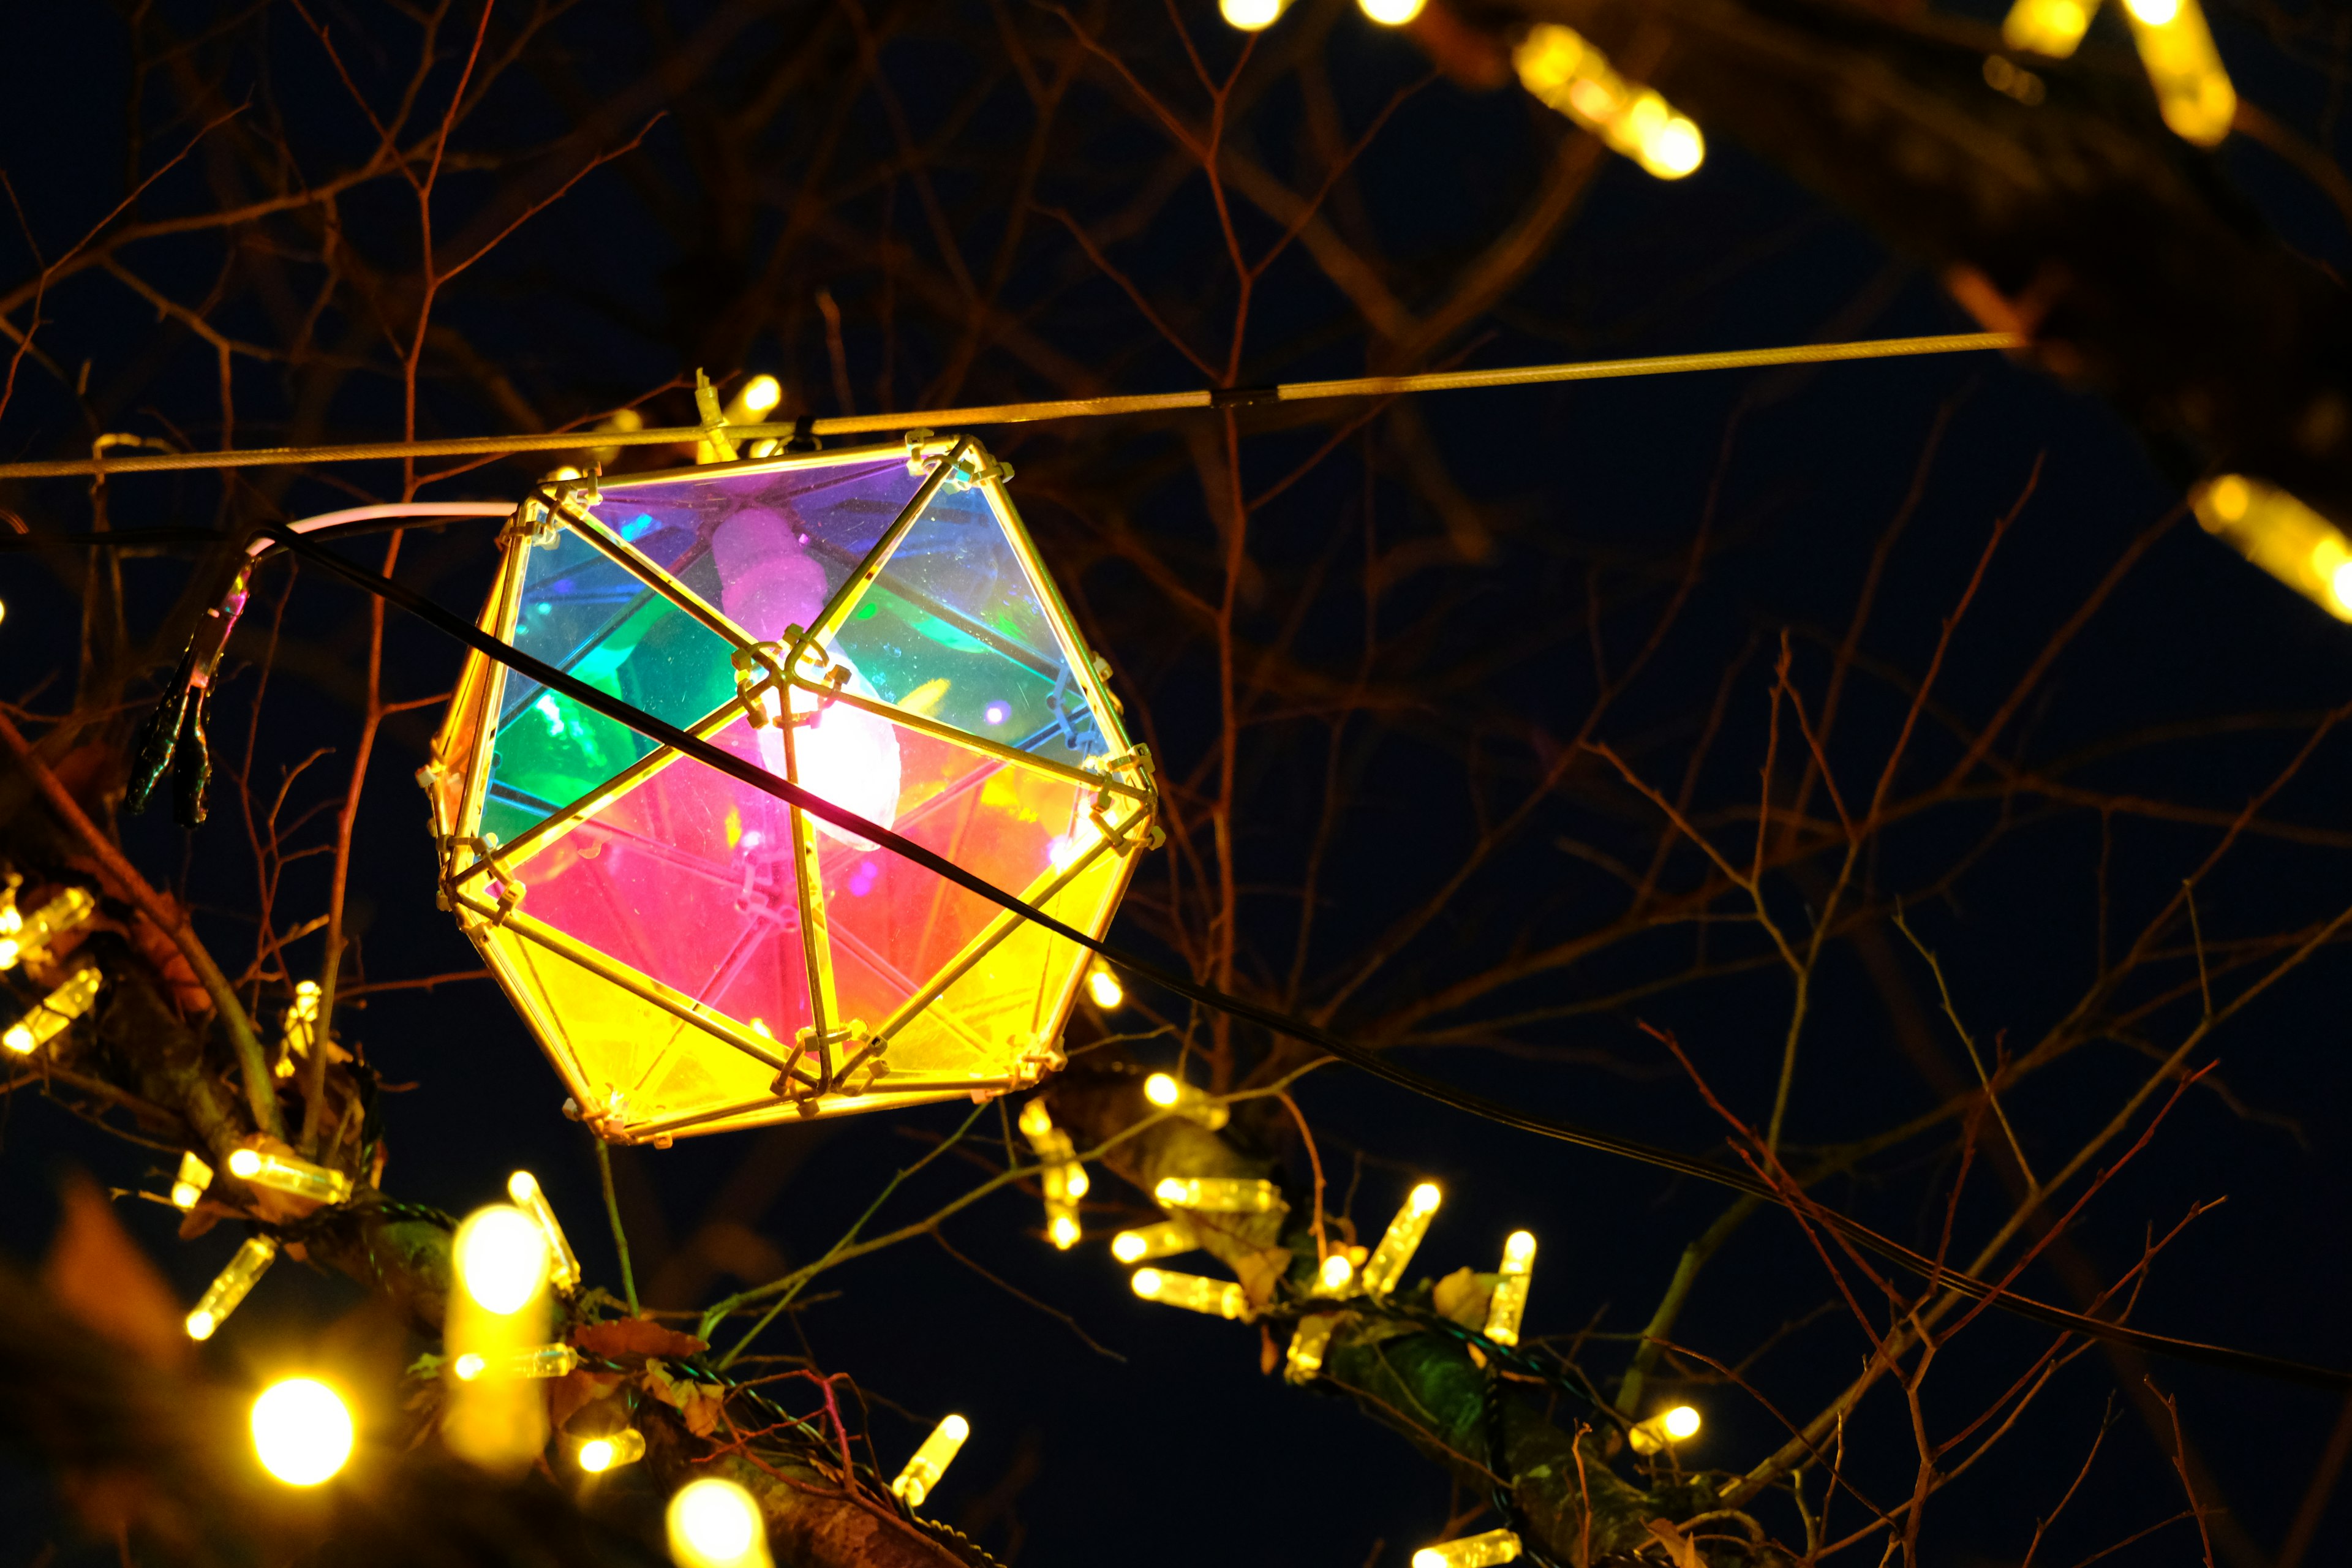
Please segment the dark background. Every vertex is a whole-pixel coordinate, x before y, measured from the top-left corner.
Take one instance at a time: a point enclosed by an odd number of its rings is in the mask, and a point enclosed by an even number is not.
[[[1781,627],[1839,628],[1939,405],[1958,404],[1866,644],[1888,664],[1916,671],[1992,521],[2045,464],[2021,522],[2003,546],[1948,668],[1942,698],[1980,718],[2121,547],[2179,499],[2095,397],[2047,383],[1991,355],[1426,397],[1419,405],[1461,488],[1500,521],[1494,553],[1406,584],[1397,602],[1433,612],[1422,668],[1514,654],[1464,700],[1496,733],[1571,728],[1591,683],[1580,613],[1587,573],[1641,583],[1713,508],[1721,543],[1671,648],[1609,730],[1663,777],[1727,661]],[[1032,1563],[1402,1563],[1448,1512],[1443,1475],[1337,1401],[1286,1389],[1259,1373],[1250,1331],[1152,1308],[1093,1242],[1057,1256],[1036,1237],[1033,1199],[1000,1195],[947,1227],[1003,1288],[924,1241],[827,1277],[797,1324],[809,1352],[893,1404],[875,1410],[886,1461],[943,1412],[975,1432],[932,1510],[1002,1555]],[[2162,1331],[2341,1366],[2351,1279],[2343,1198],[2351,1073],[2339,957],[2325,954],[2225,1035],[2221,1074],[2249,1115],[2193,1091],[2153,1148],[2101,1199],[2084,1236],[2110,1269],[2189,1202],[2228,1195],[2168,1254],[2135,1321]],[[1555,249],[1469,345],[1469,363],[1506,363],[1969,329],[1935,286],[1864,231],[1717,136],[1695,177],[1666,186],[1611,161]],[[645,159],[593,174],[452,290],[446,308],[475,346],[557,417],[635,395],[703,364],[785,376],[794,406],[831,411],[830,382],[813,318],[739,333],[695,153],[677,115],[648,134]],[[1360,1226],[1377,1227],[1416,1176],[1446,1184],[1415,1273],[1490,1266],[1505,1233],[1541,1238],[1529,1331],[1633,1331],[1718,1198],[1600,1156],[1526,1140],[1327,1068],[1300,1092]],[[2063,661],[2018,744],[2037,757],[2068,756],[2098,738],[2232,714],[2308,715],[2352,698],[2346,629],[2185,525],[2174,529]],[[369,998],[342,1027],[403,1090],[389,1110],[395,1195],[463,1211],[537,1170],[593,1277],[616,1278],[586,1140],[520,1023],[486,982]],[[1189,567],[1214,541],[1172,427],[984,433],[1037,478],[1013,489],[1167,758],[1197,758],[1216,721],[1205,647],[1153,612],[1133,570],[1087,543],[1091,519],[1067,499],[1130,475],[1128,519]],[[1411,1058],[1477,1090],[1685,1149],[1722,1134],[1635,1019],[1674,1027],[1726,1097],[1759,1118],[1777,1063],[1786,983],[1768,972],[1528,1032],[1591,1059],[1423,1051]],[[969,1108],[616,1153],[642,1284],[732,1188],[739,1223],[795,1263],[821,1250],[899,1166]],[[96,5],[19,12],[0,54],[0,157],[33,237],[55,256],[188,130],[150,121],[132,147],[124,19]],[[2030,1041],[2085,983],[2097,822],[2030,809],[1948,897],[1920,910],[1979,1037]],[[1477,96],[1440,81],[1401,110],[1365,162],[1360,199],[1406,277],[1425,279],[1507,220],[1558,134],[1517,92]],[[1332,970],[1441,875],[1469,828],[1457,737],[1442,744],[1412,714],[1360,783],[1318,966]],[[86,274],[43,307],[42,343],[74,374],[82,360],[102,426],[210,446],[220,437],[211,352]],[[2114,1374],[2095,1354],[2074,1365],[1996,1455],[1930,1510],[1925,1561],[2012,1563],[2082,1460]],[[354,874],[361,963],[372,981],[476,967],[436,910],[422,801],[410,792],[426,725],[395,722],[373,769]],[[2157,1367],[2245,1527],[2275,1552],[2338,1411],[2324,1394],[2189,1368]],[[1335,532],[1379,525],[1414,537],[1441,532],[1432,509],[1355,447],[1257,520],[1264,586],[1252,613],[1271,619],[1305,595],[1307,656],[1344,661],[1362,633],[1352,586],[1311,582]],[[1932,1104],[1851,961],[1833,957],[1801,1073],[1791,1137],[1827,1143]],[[1357,1008],[1361,1016],[1607,901],[1579,863],[1535,835]],[[563,70],[523,69],[469,121],[461,141],[483,150],[524,146],[578,113],[557,79],[612,87],[705,8],[588,6],[545,44]],[[1016,284],[1031,322],[1120,391],[1197,384],[1049,224],[1024,241]],[[163,1158],[95,1131],[32,1095],[6,1102],[0,1248],[37,1257],[71,1169],[117,1187],[159,1186]],[[242,44],[204,56],[286,128],[313,176],[364,155],[369,133],[289,9],[236,23]],[[1727,1359],[1826,1298],[1818,1262],[1769,1215],[1714,1264],[1680,1332]],[[1262,294],[1244,381],[1360,370],[1366,360],[1347,307],[1294,247]],[[44,713],[70,697],[78,605],[44,564],[0,554],[0,692]],[[241,831],[226,810],[191,838],[160,814],[123,824],[133,858],[187,889],[234,970],[249,939],[252,899]],[[2128,1415],[2040,1561],[2070,1563],[2179,1509],[2165,1457]],[[2104,785],[2234,808],[2285,760],[2300,735],[2263,726],[2126,754]],[[206,1351],[225,1378],[299,1363],[357,1296],[342,1283],[281,1264]],[[2266,845],[2206,893],[2209,936],[2284,925],[2346,898],[2342,845]],[[1322,755],[1311,736],[1270,730],[1247,769],[1255,881],[1294,879]],[[979,9],[920,8],[884,58],[925,136],[944,122],[990,34]],[[2019,1130],[2053,1165],[2147,1070],[2120,1048],[2083,1050],[2036,1083]],[[1222,253],[1196,177],[1119,253],[1148,289],[1210,300],[1199,279]],[[1163,146],[1139,117],[1053,148],[1045,199],[1100,212]],[[257,781],[319,744],[348,744],[353,716],[334,679],[281,668],[265,715]],[[2305,131],[2333,103],[2326,70],[2284,58],[2233,10],[2216,15],[2241,90]],[[1427,68],[1408,41],[1331,19],[1323,47],[1350,131]],[[2326,266],[2347,250],[2338,216],[2258,149],[2218,156],[2294,246]],[[1933,1237],[1940,1154],[1892,1160],[1825,1194],[1906,1238]],[[1824,1317],[1777,1346],[1757,1373],[1793,1419],[1863,1353],[1850,1323]],[[89,432],[65,387],[28,362],[0,431],[7,457],[67,455]],[[2042,1342],[2037,1330],[1988,1322],[1930,1392],[1946,1420],[1994,1392]],[[403,576],[457,606],[477,604],[493,563],[488,527],[417,535]],[[1017,153],[1018,105],[993,94],[945,142],[948,217],[977,254],[1003,220],[957,196],[959,152]],[[115,527],[211,524],[223,489],[207,479],[122,478],[109,487]],[[2168,893],[2211,833],[2120,822],[2119,901]],[[1742,1469],[1779,1443],[1780,1428],[1727,1388],[1696,1394],[1709,1421],[1693,1462]],[[1769,652],[1754,656],[1708,779],[1727,799],[1753,794]],[[387,10],[320,9],[372,91],[389,85],[414,46]],[[838,286],[861,407],[872,407],[885,352],[872,274],[845,250]],[[315,579],[299,588],[288,632],[355,668],[361,605]],[[1888,850],[1887,878],[1947,863],[1975,843],[1995,808],[1920,823]],[[121,1207],[190,1299],[235,1247],[173,1241],[168,1211]],[[391,437],[397,385],[380,371],[353,375],[333,401],[332,431]],[[2331,831],[2342,825],[2340,741],[2271,814]],[[184,301],[212,287],[216,249],[158,243],[141,254],[146,278]],[[394,693],[446,688],[451,649],[405,625],[392,633]],[[1879,1445],[1880,1489],[1906,1489],[1911,1455],[1888,1394],[1849,1434],[1850,1452]],[[0,1563],[39,1558],[46,1489],[8,1476]],[[747,29],[716,79],[762,68],[815,8],[781,5]],[[240,445],[272,439],[281,377],[240,363]],[[1264,897],[1244,907],[1259,972],[1279,974],[1296,904]],[[453,377],[436,382],[427,428],[507,427]],[[391,186],[353,202],[346,221],[391,247],[415,220]],[[174,558],[127,563],[135,605],[162,617],[186,580]],[[30,524],[88,526],[79,481],[21,488]],[[1324,433],[1273,430],[1244,443],[1262,487]],[[220,201],[200,157],[142,205],[152,215]],[[921,389],[932,363],[911,330],[889,342],[895,406]],[[1171,72],[1179,47],[1161,18],[1121,23],[1129,54]],[[1608,994],[1608,965],[1525,987],[1528,1005]],[[2178,1525],[2105,1560],[2190,1562],[2198,1548]],[[505,498],[528,476],[497,468],[436,487],[443,497]],[[350,503],[314,477],[272,499],[295,515]],[[1854,756],[1877,755],[1899,701],[1862,709]],[[1280,147],[1296,111],[1278,97],[1259,109],[1258,140]],[[704,1243],[706,1297],[745,1239]],[[2337,1561],[2352,1514],[2323,1527],[2306,1560]],[[0,282],[37,265],[21,237],[0,240]],[[1202,47],[1230,58],[1232,36],[1185,4]],[[860,104],[850,138],[895,135],[877,103]],[[944,1161],[904,1208],[972,1177]],[[461,211],[489,174],[453,174]],[[1596,1344],[1586,1364],[1612,1374],[1622,1352]]]

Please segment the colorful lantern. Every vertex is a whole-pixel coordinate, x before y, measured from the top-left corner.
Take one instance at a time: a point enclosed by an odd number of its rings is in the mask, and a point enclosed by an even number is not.
[[[537,658],[928,848],[1088,934],[1106,930],[1141,847],[1157,842],[1150,756],[1127,740],[1105,678],[1039,559],[1003,486],[1010,473],[976,445],[919,435],[900,446],[719,464],[615,481],[552,482],[518,512],[481,626]],[[610,1141],[632,1142],[1026,1087],[1063,1063],[1057,1042],[1090,954],[904,858],[630,730],[478,654],[469,658],[426,769],[446,899],[570,1087],[583,1119]]]

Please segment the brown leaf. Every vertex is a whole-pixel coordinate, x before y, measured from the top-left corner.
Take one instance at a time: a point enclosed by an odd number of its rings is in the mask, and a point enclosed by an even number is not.
[[[1684,1535],[1671,1521],[1661,1518],[1646,1521],[1646,1527],[1653,1536],[1665,1546],[1675,1568],[1707,1568],[1694,1541]]]
[[[184,1331],[184,1311],[169,1286],[125,1230],[106,1196],[86,1175],[69,1179],[62,1194],[63,1217],[42,1270],[45,1287],[52,1298],[95,1333],[135,1353],[153,1366],[173,1371],[185,1365],[194,1348]]]
[[[679,1359],[699,1353],[708,1348],[705,1341],[663,1325],[650,1318],[636,1317],[574,1327],[570,1338],[580,1350],[609,1357],[633,1354]]]
[[[1469,1328],[1482,1328],[1486,1321],[1496,1277],[1464,1267],[1437,1282],[1433,1293],[1433,1305],[1439,1313]]]
[[[1276,1286],[1287,1272],[1293,1255],[1288,1248],[1276,1247],[1264,1249],[1241,1258],[1234,1262],[1235,1272],[1254,1310],[1262,1310],[1272,1301]]]
[[[673,1377],[658,1360],[650,1360],[645,1369],[646,1378],[656,1397],[678,1409],[688,1430],[698,1436],[709,1436],[718,1430],[723,1402],[723,1392],[713,1385]]]
[[[561,1431],[578,1411],[596,1400],[609,1395],[621,1383],[621,1374],[587,1371],[575,1371],[551,1383],[550,1389],[550,1418],[552,1428]]]

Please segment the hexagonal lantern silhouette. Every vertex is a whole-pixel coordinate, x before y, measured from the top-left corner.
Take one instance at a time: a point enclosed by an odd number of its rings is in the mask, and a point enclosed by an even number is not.
[[[1150,757],[1125,737],[1117,705],[1005,491],[1006,471],[975,444],[909,437],[906,444],[544,487],[517,514],[481,626],[543,661],[899,834],[1092,935],[1107,928],[1141,845],[1157,840]],[[1063,1064],[1057,1042],[1089,957],[1084,950],[881,847],[664,746],[477,653],[469,658],[422,780],[430,794],[446,900],[567,1083],[583,1119],[610,1141],[634,1142],[1022,1088]]]

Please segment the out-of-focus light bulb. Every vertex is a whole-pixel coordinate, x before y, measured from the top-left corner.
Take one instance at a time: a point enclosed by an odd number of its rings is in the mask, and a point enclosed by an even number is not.
[[[231,1153],[226,1163],[231,1174],[254,1185],[331,1205],[347,1201],[352,1190],[350,1176],[289,1154],[242,1146]]]
[[[287,1485],[308,1488],[326,1481],[344,1468],[353,1447],[356,1430],[349,1409],[331,1387],[313,1378],[294,1378],[274,1384],[257,1397],[251,1410],[251,1432],[257,1458],[268,1473]]]
[[[583,1277],[579,1262],[540,1185],[530,1172],[519,1170],[511,1173],[507,1186],[512,1202],[529,1215],[541,1230],[549,1252],[551,1282],[560,1291],[568,1293],[576,1289]]]
[[[2018,0],[2005,19],[2002,30],[2004,41],[2011,47],[2056,58],[2069,58],[2076,49],[2085,33],[2098,0]]]
[[[1286,7],[1287,0],[1220,0],[1220,14],[1228,24],[1239,30],[1255,32],[1271,26]]]
[[[184,1152],[170,1194],[173,1205],[184,1211],[192,1210],[209,1186],[214,1173],[211,1166],[192,1152]]]
[[[1412,1568],[1490,1568],[1516,1561],[1521,1555],[1522,1544],[1518,1536],[1509,1529],[1498,1529],[1472,1536],[1437,1543],[1415,1552],[1411,1561]]]
[[[771,1568],[764,1521],[754,1498],[740,1484],[719,1477],[704,1477],[689,1483],[672,1497],[667,1517],[670,1552],[677,1568]]]
[[[1525,89],[1660,179],[1679,179],[1694,172],[1705,159],[1705,140],[1696,124],[1676,111],[1657,91],[1626,81],[1610,64],[1605,55],[1571,29],[1546,22],[1531,28],[1515,49],[1512,62]]]
[[[1181,1219],[1171,1219],[1121,1232],[1115,1234],[1109,1246],[1115,1259],[1126,1265],[1194,1250],[1200,1244],[1198,1236],[1191,1225]]]
[[[85,889],[69,886],[29,916],[16,915],[13,931],[0,931],[0,972],[13,968],[26,953],[44,948],[50,941],[85,922],[97,910],[94,897]],[[9,907],[14,914],[13,899]]]
[[[1332,1296],[1343,1295],[1353,1282],[1354,1268],[1350,1259],[1343,1253],[1333,1253],[1324,1259],[1318,1269],[1317,1290],[1318,1294]]]
[[[928,1436],[891,1484],[891,1490],[912,1508],[922,1505],[970,1435],[969,1422],[960,1415],[949,1415]]]
[[[1285,1206],[1276,1184],[1263,1179],[1210,1177],[1197,1178],[1168,1177],[1159,1182],[1154,1188],[1154,1198],[1164,1206],[1204,1213],[1252,1214],[1271,1212]]]
[[[1673,115],[1646,134],[1643,139],[1640,161],[1647,171],[1663,179],[1677,179],[1691,174],[1702,164],[1705,155],[1704,138],[1696,123],[1685,116]]]
[[[84,964],[5,1032],[0,1032],[0,1047],[16,1055],[29,1055],[62,1033],[91,1008],[104,982],[100,970],[94,964]]]
[[[2285,490],[2243,475],[2223,474],[2192,489],[2189,500],[2202,528],[2233,546],[2252,563],[2320,605],[2340,620],[2352,621],[2352,599],[2338,589],[2346,567],[2352,564],[2352,542],[2336,524]]]
[[[2224,69],[2198,0],[2126,0],[2126,8],[2137,46],[2166,123],[2175,133],[2194,144],[2212,147],[2226,139],[2234,123],[2238,97]]]
[[[1087,974],[1087,987],[1089,997],[1097,1007],[1106,1012],[1118,1010],[1124,1003],[1124,989],[1118,976],[1109,969],[1097,965]]]
[[[1637,1453],[1645,1454],[1656,1452],[1694,1436],[1700,1429],[1702,1423],[1700,1413],[1690,1405],[1677,1405],[1633,1426],[1628,1433],[1629,1446]]]
[[[1076,1161],[1074,1145],[1069,1134],[1053,1124],[1049,1110],[1042,1098],[1032,1098],[1024,1107],[1017,1122],[1043,1163],[1041,1179],[1048,1237],[1058,1249],[1068,1250],[1083,1235],[1076,1205],[1091,1186],[1083,1165]]]
[[[1057,1214],[1051,1217],[1048,1226],[1049,1237],[1058,1250],[1070,1250],[1083,1237],[1081,1224],[1074,1215]]]
[[[1395,1289],[1442,1201],[1442,1192],[1434,1184],[1422,1183],[1412,1188],[1403,1207],[1396,1214],[1361,1271],[1362,1289],[1374,1296],[1385,1296]]]
[[[258,1235],[245,1241],[227,1265],[206,1289],[184,1323],[190,1339],[206,1341],[244,1300],[278,1255],[279,1244],[272,1237]]]
[[[453,1258],[460,1281],[475,1303],[494,1315],[508,1316],[522,1311],[538,1295],[548,1279],[551,1262],[546,1239],[538,1225],[522,1210],[508,1205],[492,1205],[476,1212],[460,1226],[453,1244]]]
[[[1307,1383],[1320,1371],[1329,1342],[1339,1324],[1339,1315],[1326,1313],[1308,1316],[1298,1321],[1286,1353],[1285,1379],[1295,1384]],[[1317,1279],[1309,1293],[1317,1297],[1338,1298],[1349,1293],[1354,1282],[1355,1269],[1351,1259],[1344,1252],[1335,1252],[1326,1257],[1318,1268]]]
[[[1230,1121],[1230,1108],[1207,1092],[1174,1075],[1163,1072],[1151,1074],[1146,1080],[1145,1096],[1151,1104],[1171,1110],[1211,1131],[1222,1130]]]
[[[1241,1284],[1192,1275],[1148,1268],[1136,1270],[1131,1279],[1131,1287],[1139,1298],[1228,1320],[1243,1318],[1247,1312],[1247,1297]]]
[[[1527,1300],[1537,1242],[1531,1234],[1524,1230],[1512,1233],[1507,1239],[1496,1283],[1491,1295],[1484,1332],[1486,1338],[1501,1345],[1517,1345]]]
[[[567,1375],[580,1365],[578,1352],[571,1344],[559,1342],[502,1353],[494,1359],[478,1352],[461,1353],[448,1363],[450,1373],[460,1382],[471,1383],[489,1373],[503,1380],[550,1379]]]
[[[751,376],[738,392],[727,415],[730,422],[759,421],[779,405],[782,397],[782,388],[776,377],[764,374]]]
[[[449,1364],[451,1374],[460,1382],[472,1382],[479,1378],[487,1368],[487,1359],[482,1355],[474,1352],[457,1355]]]
[[[1360,8],[1368,18],[1382,26],[1400,26],[1411,22],[1419,16],[1424,6],[1425,0],[1360,0]]]
[[[601,1473],[635,1462],[643,1458],[646,1450],[646,1439],[635,1428],[624,1428],[609,1435],[593,1437],[581,1444],[576,1453],[576,1461],[582,1469],[593,1474]]]
[[[887,829],[896,826],[902,784],[902,756],[897,732],[889,721],[845,703],[833,703],[796,684],[788,690],[792,726],[772,722],[755,731],[759,764],[776,776],[786,777],[822,798]],[[878,700],[878,694],[844,654],[833,653],[829,665],[819,665],[814,647],[799,669],[811,681],[845,670],[844,690],[857,697]],[[730,584],[721,595],[726,608],[740,621],[749,611],[739,606],[759,600],[761,583],[755,578]],[[807,819],[819,836],[863,852],[877,847],[867,840],[812,815]]]

